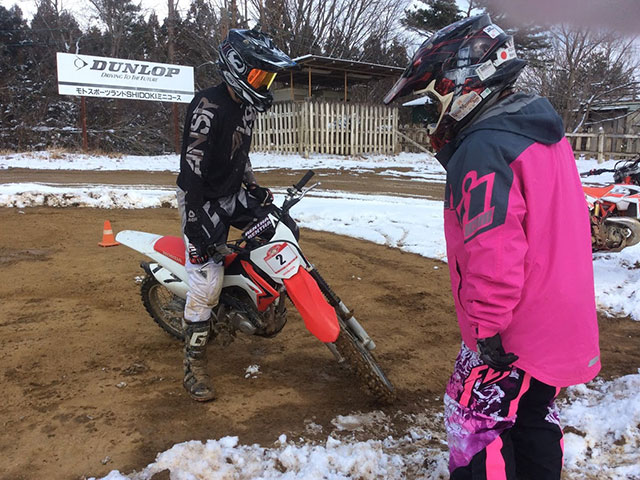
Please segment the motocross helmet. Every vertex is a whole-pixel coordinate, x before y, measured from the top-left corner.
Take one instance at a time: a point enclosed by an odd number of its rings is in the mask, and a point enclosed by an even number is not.
[[[512,36],[508,35],[498,26],[492,23],[489,14],[483,14],[458,21],[436,32],[423,43],[400,78],[382,101],[387,104],[399,97],[413,93],[427,95],[432,102],[427,110],[427,121],[431,144],[436,151],[441,150],[488,102],[515,82],[527,62],[517,58]]]
[[[254,106],[258,112],[264,112],[270,107],[273,101],[273,97],[269,89],[277,73],[298,66],[292,59],[274,45],[270,37],[259,30],[259,26],[253,29],[231,29],[218,48],[219,57],[218,64],[225,82],[234,92],[243,103]]]

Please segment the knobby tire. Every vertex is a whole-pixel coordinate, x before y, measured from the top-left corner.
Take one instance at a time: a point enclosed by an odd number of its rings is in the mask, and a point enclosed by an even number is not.
[[[179,304],[178,297],[171,292],[164,286],[159,283],[155,277],[148,275],[143,280],[141,286],[141,297],[146,310],[153,319],[163,330],[176,339],[180,340],[184,340],[184,336],[182,328],[182,313],[178,309]]]
[[[396,398],[396,394],[395,389],[378,364],[374,356],[348,328],[344,322],[340,321],[341,330],[337,339],[334,343],[335,347],[345,360],[349,366],[353,369],[366,390],[379,402],[385,404],[392,404]]]

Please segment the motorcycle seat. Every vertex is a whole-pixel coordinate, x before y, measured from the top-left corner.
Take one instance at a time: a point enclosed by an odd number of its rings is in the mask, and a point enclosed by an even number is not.
[[[154,250],[183,265],[185,264],[185,246],[182,238],[174,236],[164,236],[155,242],[154,246]]]

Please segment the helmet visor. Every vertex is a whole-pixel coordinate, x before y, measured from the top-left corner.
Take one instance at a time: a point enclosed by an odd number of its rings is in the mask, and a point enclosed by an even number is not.
[[[247,77],[247,83],[256,90],[262,90],[260,89],[268,90],[270,87],[277,73],[272,72],[268,72],[263,70],[257,69],[252,69],[249,73]]]
[[[394,85],[389,91],[384,98],[383,101],[384,104],[388,104],[397,98],[411,93],[411,89],[407,88],[409,81],[407,77],[403,75]]]

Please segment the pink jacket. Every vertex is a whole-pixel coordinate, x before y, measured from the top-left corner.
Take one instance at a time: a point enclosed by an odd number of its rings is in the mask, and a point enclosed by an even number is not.
[[[488,110],[459,136],[456,143],[437,155],[447,170],[447,178],[444,220],[452,289],[463,342],[472,349],[476,350],[476,339],[500,334],[506,351],[520,356],[514,364],[542,382],[559,387],[586,382],[594,378],[600,368],[589,217],[572,150],[564,136],[562,122],[546,99],[516,93]]]

